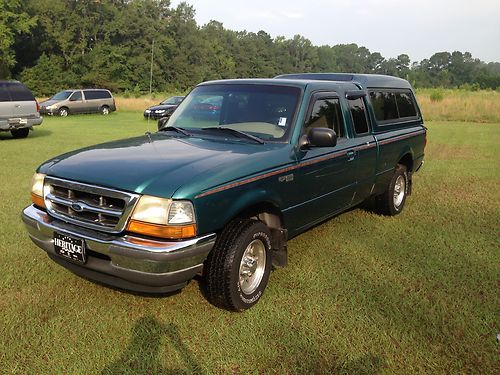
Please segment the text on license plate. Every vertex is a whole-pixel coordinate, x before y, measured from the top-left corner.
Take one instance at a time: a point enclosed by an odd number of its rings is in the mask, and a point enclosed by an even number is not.
[[[72,260],[78,262],[85,263],[86,259],[85,246],[83,240],[64,235],[58,233],[54,233],[54,247],[56,254]]]

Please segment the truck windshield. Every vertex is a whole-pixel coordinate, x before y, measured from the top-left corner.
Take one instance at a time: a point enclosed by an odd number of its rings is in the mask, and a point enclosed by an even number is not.
[[[64,100],[68,98],[73,92],[74,91],[64,91],[60,92],[51,97],[50,100]]]
[[[197,87],[187,96],[169,120],[168,125],[182,128],[191,131],[227,135],[232,133],[222,132],[207,132],[212,128],[227,128],[239,131],[267,141],[280,141],[285,139],[291,126],[300,96],[301,91],[298,87],[257,84],[214,84]]]

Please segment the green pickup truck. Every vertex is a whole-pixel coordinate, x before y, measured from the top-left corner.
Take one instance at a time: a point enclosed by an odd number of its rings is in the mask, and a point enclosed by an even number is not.
[[[139,292],[164,293],[180,289],[197,274],[202,273],[208,299],[217,306],[236,311],[248,309],[261,298],[273,267],[287,265],[287,240],[328,219],[369,199],[373,200],[377,211],[386,215],[400,214],[412,189],[412,176],[423,165],[426,131],[411,85],[403,79],[380,75],[342,74],[289,74],[270,79],[245,79],[214,81],[200,84],[186,97],[163,127],[156,133],[94,146],[57,156],[41,165],[33,177],[31,195],[33,204],[24,209],[22,217],[31,238],[51,259],[77,274],[100,283]]]

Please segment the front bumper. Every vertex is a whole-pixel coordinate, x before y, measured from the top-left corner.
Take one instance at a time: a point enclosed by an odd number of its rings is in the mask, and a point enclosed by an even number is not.
[[[79,227],[53,218],[44,211],[31,205],[25,208],[21,216],[32,241],[46,252],[52,260],[63,266],[76,274],[101,283],[138,292],[155,293],[164,293],[180,289],[202,269],[203,263],[215,242],[216,234],[211,234],[183,241],[152,240],[129,235],[111,235]],[[55,232],[84,240],[87,257],[86,264],[75,263],[60,256],[55,253],[53,241]]]
[[[157,120],[159,119],[166,116],[169,113],[156,113],[152,112],[148,113],[144,112],[144,118],[147,119],[149,119],[147,118]]]
[[[40,114],[45,115],[52,115],[57,114],[59,108],[49,109],[45,107],[41,107],[40,110]]]

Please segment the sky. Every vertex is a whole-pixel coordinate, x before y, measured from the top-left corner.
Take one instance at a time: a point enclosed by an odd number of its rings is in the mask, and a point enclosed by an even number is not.
[[[404,52],[415,62],[431,56],[436,52],[447,51],[471,52],[473,56],[487,62],[493,61],[500,62],[500,0],[359,0],[355,1],[325,0],[185,0],[196,9],[196,20],[201,26],[213,19],[223,23],[225,28],[238,31],[244,30],[254,32],[264,30],[273,37],[280,36],[291,38],[297,34],[306,37],[315,45],[330,45],[354,43],[366,47],[372,52],[380,52],[385,58],[396,57]],[[177,6],[181,1],[172,0],[172,5]]]

